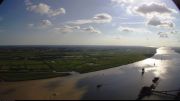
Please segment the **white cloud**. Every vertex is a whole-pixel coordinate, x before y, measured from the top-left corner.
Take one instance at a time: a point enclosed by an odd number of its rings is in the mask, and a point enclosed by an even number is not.
[[[120,26],[116,29],[119,31],[123,32],[127,32],[131,33],[131,32],[144,33],[151,33],[151,31],[150,31],[145,28],[140,28],[126,27]]]
[[[68,28],[63,27],[61,28],[55,28],[53,29],[57,32],[64,33],[70,33],[74,31],[72,29],[68,29]]]
[[[177,13],[178,12],[174,9],[169,8],[166,4],[162,3],[158,3],[152,2],[153,3],[146,4],[142,4],[136,7],[132,7],[128,9],[130,10],[127,10],[131,13],[135,13],[139,15],[143,16],[147,18],[151,18],[155,16],[159,18],[159,19],[166,20],[171,20],[175,19],[172,15],[173,13]]]
[[[160,3],[151,2],[153,3],[149,3],[145,4],[145,3],[133,8],[132,8],[127,11],[132,11],[131,13],[133,12],[146,18],[147,19],[147,23],[146,24],[151,26],[160,27],[167,28],[171,28],[175,27],[175,23],[172,21],[176,18],[171,14],[176,13],[178,12],[175,9],[169,8],[166,4],[162,3],[158,2]]]
[[[98,34],[102,33],[102,32],[98,30],[91,26],[87,27],[89,28],[83,28],[82,30],[87,32],[94,33],[98,33]]]
[[[93,18],[87,19],[82,19],[68,22],[68,24],[79,25],[87,24],[98,23],[96,24],[103,23],[110,23],[112,20],[112,16],[106,13],[98,13],[100,14],[96,14]]]
[[[80,26],[70,26],[66,25],[58,28],[55,28],[53,29],[57,32],[64,33],[70,33],[76,30],[80,30]]]
[[[31,28],[41,28],[39,29],[43,28],[47,28],[52,26],[53,25],[51,21],[49,20],[41,20],[41,21],[35,24],[32,23],[28,24],[28,27]]]
[[[99,13],[101,14],[96,14],[93,18],[93,22],[96,23],[110,23],[112,20],[112,16],[106,13]]]
[[[174,22],[175,18],[173,14],[179,12],[169,7],[164,3],[161,2],[163,1],[157,0],[151,0],[150,2],[143,0],[112,0],[110,1],[115,4],[122,5],[120,6],[126,5],[125,8],[127,13],[134,16],[141,16],[145,18],[146,20],[144,24],[149,25],[152,26],[157,27],[170,28],[174,28],[176,26]],[[144,23],[139,22],[141,23],[121,23],[124,25],[141,24],[143,24]],[[130,32],[133,30],[131,29],[127,28],[123,30],[125,31]],[[139,3],[142,2],[144,3]]]
[[[56,16],[61,14],[65,14],[66,12],[67,11],[63,8],[61,8],[54,10],[50,10],[49,12],[49,16]]]
[[[41,3],[37,4],[39,5],[32,5],[28,7],[27,6],[27,10],[35,12],[41,14],[48,14],[50,10],[50,8],[47,4]]]
[[[48,20],[42,20],[40,23],[40,27],[45,28],[51,26],[52,26],[52,22]]]
[[[120,5],[130,4],[134,2],[134,0],[111,0],[112,3]]]
[[[124,27],[120,26],[119,28],[118,26],[118,31],[127,32],[134,32],[135,31],[134,28],[126,27]]]
[[[134,11],[139,14],[145,16],[152,14],[158,13],[159,14],[167,14],[176,13],[177,11],[168,7],[163,3],[159,3],[151,2],[153,3],[146,4],[142,4],[139,6],[134,8]]]
[[[61,14],[65,14],[66,12],[64,8],[53,9],[52,10],[50,6],[44,3],[40,3],[36,5],[34,5],[31,1],[27,0],[25,2],[25,3],[27,7],[27,10],[37,13],[44,15],[47,15],[51,17],[53,16],[57,16]]]

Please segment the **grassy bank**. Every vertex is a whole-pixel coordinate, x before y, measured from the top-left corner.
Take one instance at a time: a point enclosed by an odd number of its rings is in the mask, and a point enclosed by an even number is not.
[[[75,71],[80,73],[84,73],[96,71],[110,68],[127,64],[142,60],[146,58],[148,58],[154,55],[155,51],[156,50],[152,48],[136,47],[100,47],[102,48],[96,47],[98,48],[92,47],[77,47],[79,48],[73,47],[49,48],[46,48],[42,47],[44,48],[18,48],[8,49],[10,48],[1,49],[0,54],[0,79],[4,81],[30,80],[35,79],[41,79],[60,76],[66,76],[69,74],[56,73],[59,72],[68,72]]]

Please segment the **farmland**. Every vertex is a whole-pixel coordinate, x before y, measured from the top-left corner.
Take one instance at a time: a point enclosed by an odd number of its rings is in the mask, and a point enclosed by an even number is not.
[[[118,66],[129,64],[134,62],[142,60],[149,57],[153,56],[155,52],[155,48],[143,47],[129,47],[109,46],[4,46],[0,47],[0,80],[5,81],[12,81],[40,79],[52,77],[64,76],[71,75],[69,72],[87,73],[105,69],[112,68]]]

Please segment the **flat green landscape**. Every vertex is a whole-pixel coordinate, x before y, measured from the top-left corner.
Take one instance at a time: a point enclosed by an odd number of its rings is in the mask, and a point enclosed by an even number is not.
[[[20,81],[24,80],[43,79],[52,77],[65,76],[69,75],[71,74],[67,72],[72,72],[72,71],[80,73],[86,73],[101,70],[115,67],[128,64],[148,58],[154,55],[155,51],[155,48],[141,47],[115,47],[95,46],[91,47],[85,46],[79,46],[75,47],[75,46],[48,47],[42,46],[44,47],[32,47],[34,46],[29,47],[25,47],[21,46],[22,47],[1,47],[0,50],[0,80],[3,81]]]

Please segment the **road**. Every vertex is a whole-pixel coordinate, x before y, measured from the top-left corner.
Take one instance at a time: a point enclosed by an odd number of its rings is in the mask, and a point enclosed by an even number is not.
[[[26,99],[32,100],[33,99],[51,99],[80,100],[78,99],[85,100],[95,100],[93,99],[101,100],[105,99],[114,100],[133,100],[137,99],[140,92],[143,87],[146,86],[148,87],[153,84],[152,80],[156,77],[160,78],[159,79],[158,83],[156,83],[157,86],[155,90],[158,91],[180,90],[180,74],[179,76],[180,68],[180,55],[170,48],[162,47],[157,49],[157,53],[151,58],[145,59],[145,60],[130,64],[109,69],[90,73],[84,74],[79,74],[67,77],[61,77],[41,80],[37,80],[17,82],[0,82],[0,99],[4,100],[8,100],[19,99],[19,100]],[[164,100],[173,99],[175,98],[170,96],[157,94],[151,94],[153,95],[143,97],[142,99],[149,100],[153,99],[154,100]],[[143,74],[142,72],[143,67],[145,72]]]

